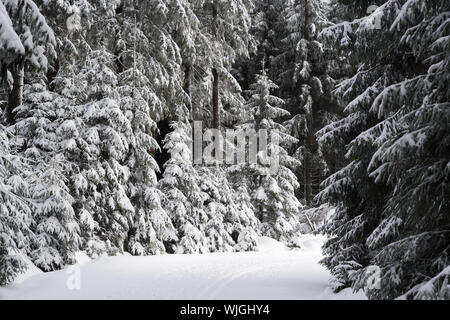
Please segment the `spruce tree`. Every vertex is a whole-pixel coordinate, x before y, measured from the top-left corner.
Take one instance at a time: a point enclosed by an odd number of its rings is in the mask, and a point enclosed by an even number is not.
[[[302,206],[295,195],[295,190],[300,186],[292,170],[299,165],[299,161],[289,155],[286,149],[297,141],[277,119],[289,114],[286,110],[282,108],[284,104],[283,100],[271,94],[272,90],[277,89],[276,85],[269,79],[264,72],[257,76],[257,82],[252,85],[251,96],[247,104],[253,115],[255,124],[246,127],[257,130],[263,129],[269,132],[269,140],[266,150],[258,152],[258,164],[239,164],[241,174],[248,175],[249,189],[253,191],[251,196],[256,215],[261,223],[262,234],[279,240],[291,245],[297,245],[296,239],[299,229],[299,214]],[[270,159],[279,163],[276,172],[268,171],[267,165],[271,165]]]
[[[351,45],[350,60],[359,61],[357,74],[339,84],[335,92],[347,102],[344,119],[330,124],[320,132],[320,142],[324,147],[345,143],[349,164],[324,182],[324,189],[318,197],[323,201],[333,201],[338,207],[333,219],[322,231],[331,236],[324,247],[326,257],[323,262],[337,278],[338,287],[352,286],[356,290],[364,288],[370,299],[391,299],[401,297],[412,299],[448,299],[448,251],[449,245],[448,194],[448,124],[449,78],[448,3],[444,1],[384,1],[383,5],[367,17],[349,22],[344,22],[323,31],[323,36],[339,46]],[[373,275],[373,266],[380,269],[380,289],[367,287],[367,282]],[[374,19],[379,19],[381,30],[374,27]]]
[[[9,124],[13,124],[15,121],[13,112],[15,108],[21,105],[23,100],[24,71],[26,67],[46,70],[48,62],[46,55],[46,49],[49,54],[54,54],[55,39],[53,31],[48,25],[46,20],[33,0],[2,0],[5,10],[11,19],[14,31],[20,39],[23,50],[23,54],[8,65],[8,76],[11,88],[8,94],[8,102],[5,111],[5,116]],[[6,21],[7,26],[10,21]]]
[[[30,180],[33,186],[31,196],[33,200],[33,224],[32,229],[36,237],[36,242],[31,248],[30,256],[35,265],[46,271],[57,270],[68,264],[72,264],[76,262],[75,257],[75,253],[78,249],[80,244],[80,229],[72,205],[73,199],[69,192],[66,179],[61,166],[64,166],[64,157],[60,156],[54,156],[49,163],[45,163],[41,162],[38,166],[34,168],[35,176]]]
[[[320,123],[321,112],[325,110],[329,102],[324,99],[326,91],[331,87],[332,80],[328,74],[327,62],[324,55],[324,47],[317,37],[319,31],[328,24],[325,14],[324,4],[320,1],[314,0],[299,0],[292,2],[285,1],[283,17],[286,22],[285,30],[282,34],[282,49],[278,56],[273,59],[273,66],[281,71],[276,80],[280,88],[280,96],[286,99],[286,109],[292,114],[287,123],[293,136],[300,140],[294,148],[298,158],[302,161],[302,165],[296,173],[302,186],[301,194],[307,207],[312,206],[312,197],[317,189],[316,185],[322,177],[324,168],[322,163],[321,156],[318,152],[315,139],[315,133]]]
[[[51,150],[44,149],[42,153],[52,154],[63,153],[69,165],[64,172],[74,199],[73,206],[81,227],[83,249],[93,256],[108,253],[112,254],[126,250],[134,254],[154,254],[165,252],[164,242],[172,239],[175,235],[170,219],[162,208],[160,191],[156,187],[156,173],[159,169],[152,155],[159,147],[152,136],[157,129],[155,121],[170,113],[175,113],[180,102],[181,80],[175,75],[180,70],[178,50],[166,29],[160,27],[166,21],[157,16],[165,9],[152,10],[152,4],[117,3],[111,6],[95,2],[96,8],[80,2],[77,7],[60,2],[48,2],[44,8],[51,14],[59,13],[54,20],[81,14],[81,35],[73,30],[58,29],[57,37],[61,58],[55,61],[54,74],[43,97],[48,97],[45,109],[39,115],[43,118],[41,123],[51,123],[40,131],[33,127],[19,130],[28,135],[25,139],[31,148],[40,134],[52,136],[59,147]],[[22,111],[23,124],[32,123],[38,107],[30,105]],[[167,50],[163,53],[150,41],[151,37],[159,37]],[[73,129],[59,131],[54,124],[56,116],[58,123],[73,123]],[[110,31],[100,38],[93,36],[101,29]]]
[[[264,61],[269,78],[276,79],[279,73],[275,65],[272,69],[272,62],[282,51],[283,45],[282,40],[286,31],[286,26],[283,14],[285,4],[284,0],[254,0],[255,7],[252,14],[252,26],[250,31],[253,36],[256,43],[256,50],[250,51],[250,58],[240,58],[236,65],[234,74],[244,90],[250,89],[250,85],[255,82],[255,78],[262,67],[262,62]]]
[[[20,254],[29,254],[32,246],[36,244],[36,239],[32,230],[34,205],[31,199],[31,192],[30,178],[34,176],[29,162],[17,153],[17,146],[15,142],[14,132],[0,124],[0,199],[0,284],[3,285],[13,281],[17,274],[25,271],[27,266],[21,258]],[[25,65],[31,65],[38,68],[46,68],[45,46],[53,43],[52,31],[48,27],[44,18],[32,1],[6,1],[0,1],[0,40],[1,44],[0,59],[2,82],[7,84],[8,101],[2,112],[2,118],[9,123],[14,122],[13,110],[22,103],[23,71]]]
[[[162,178],[159,182],[159,188],[165,195],[163,199],[163,203],[164,207],[169,214],[177,231],[178,241],[171,243],[169,248],[169,252],[182,253],[204,253],[208,252],[208,245],[204,228],[208,219],[203,205],[207,195],[199,188],[200,178],[196,168],[194,168],[191,157],[190,148],[192,129],[186,122],[180,121],[172,124],[173,130],[166,138],[164,148],[166,148],[170,154],[170,159],[165,165],[165,170]]]
[[[250,14],[253,9],[253,2],[246,0],[234,0],[230,1],[220,0],[207,0],[200,3],[195,10],[205,28],[204,32],[209,40],[205,44],[208,48],[202,48],[206,54],[205,58],[202,62],[202,68],[210,68],[204,71],[208,84],[203,83],[197,90],[202,90],[202,96],[210,98],[197,108],[204,109],[210,106],[211,110],[205,110],[205,118],[212,128],[218,128],[222,125],[231,125],[242,117],[241,111],[245,102],[242,96],[242,91],[238,82],[231,72],[233,64],[238,57],[248,57],[250,51],[254,50],[255,42],[250,32],[251,24]]]
[[[29,167],[20,156],[14,155],[9,141],[7,131],[5,127],[0,124],[0,233],[0,285],[5,285],[13,281],[18,274],[26,271],[27,266],[20,256],[21,252],[25,254],[30,245],[34,240],[34,235],[30,228],[33,220],[32,215],[32,204],[29,200],[30,187],[27,178],[30,174]]]

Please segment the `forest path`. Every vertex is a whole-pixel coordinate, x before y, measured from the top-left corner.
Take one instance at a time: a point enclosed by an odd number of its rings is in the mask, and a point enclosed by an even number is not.
[[[81,262],[77,267],[50,273],[35,272],[29,278],[0,289],[0,299],[182,299],[236,299],[240,300],[285,299],[364,299],[364,294],[353,294],[348,290],[337,295],[333,294],[329,285],[329,272],[317,262],[322,258],[320,247],[324,239],[305,235],[303,250],[289,250],[274,240],[267,238],[260,238],[259,252],[229,253],[219,253],[200,255],[167,255],[143,257],[133,257],[128,255],[113,257],[107,257]],[[70,285],[76,284],[79,279],[80,289],[70,290]]]

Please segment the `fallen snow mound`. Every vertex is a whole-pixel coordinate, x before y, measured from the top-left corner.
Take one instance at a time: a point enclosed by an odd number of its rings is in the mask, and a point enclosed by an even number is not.
[[[82,265],[87,263],[93,260],[84,252],[82,251],[77,251],[75,254],[75,258],[78,265]]]
[[[320,252],[322,247],[326,240],[326,237],[321,235],[305,234],[299,237],[299,242],[302,249],[305,250],[317,252]]]

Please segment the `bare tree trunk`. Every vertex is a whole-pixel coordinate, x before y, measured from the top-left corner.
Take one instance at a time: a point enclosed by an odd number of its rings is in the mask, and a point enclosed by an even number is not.
[[[212,70],[213,78],[213,82],[212,105],[212,127],[216,129],[220,129],[220,120],[219,97],[219,81],[220,83],[219,74],[217,68],[213,68]],[[214,12],[212,13],[213,19],[213,34],[216,39],[217,36],[216,26],[217,20],[217,8],[215,3],[214,2],[212,11]]]
[[[6,119],[9,124],[12,125],[15,123],[15,118],[13,113],[14,109],[23,104],[23,96],[24,74],[24,70],[23,66],[18,66],[16,70],[12,71],[13,82],[13,86],[8,96],[8,103],[5,111],[6,115]]]

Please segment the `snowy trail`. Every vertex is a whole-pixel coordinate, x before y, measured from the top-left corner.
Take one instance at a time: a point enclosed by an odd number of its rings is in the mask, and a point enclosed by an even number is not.
[[[21,283],[16,283],[4,288],[0,288],[0,299],[182,299],[240,299],[244,300],[279,299],[364,299],[364,294],[352,294],[346,291],[338,295],[333,295],[328,285],[329,273],[317,263],[321,258],[320,248],[321,240],[310,237],[305,240],[303,250],[288,251],[272,239],[262,239],[259,252],[237,253],[220,253],[201,255],[169,255],[142,257],[121,256],[117,257],[105,257],[80,264],[80,274],[81,286],[79,290],[68,290],[67,283],[70,276],[66,270],[48,273],[37,273]]]

